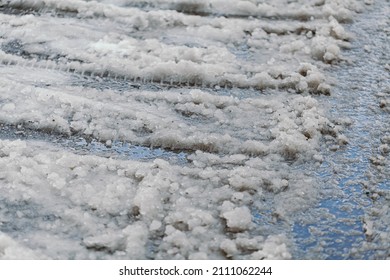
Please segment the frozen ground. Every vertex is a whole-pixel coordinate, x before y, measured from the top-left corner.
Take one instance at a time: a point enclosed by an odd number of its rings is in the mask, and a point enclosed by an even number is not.
[[[0,2],[0,258],[9,259],[304,259],[385,259],[390,257],[389,161],[390,129],[388,122],[390,101],[389,0],[232,1],[169,0],[147,1],[114,0],[96,1],[12,0]]]

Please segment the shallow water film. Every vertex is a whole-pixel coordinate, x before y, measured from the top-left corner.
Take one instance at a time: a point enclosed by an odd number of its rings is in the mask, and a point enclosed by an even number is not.
[[[101,0],[97,1],[67,0],[0,0],[0,259],[379,259],[390,259],[390,123],[390,2],[386,0],[222,0]]]

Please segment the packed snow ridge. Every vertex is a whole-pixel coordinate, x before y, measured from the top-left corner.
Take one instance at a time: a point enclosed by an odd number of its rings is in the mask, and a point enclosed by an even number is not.
[[[315,1],[309,4],[296,3],[288,5],[285,14],[281,11],[285,1],[273,2],[273,4],[253,3],[246,1],[211,1],[208,6],[221,16],[207,17],[182,13],[175,10],[146,10],[127,6],[136,1],[119,1],[120,6],[96,2],[82,1],[46,1],[7,1],[3,8],[9,12],[1,15],[3,35],[0,41],[4,47],[0,54],[0,59],[4,65],[17,64],[70,71],[96,76],[110,75],[115,78],[172,84],[186,84],[203,86],[252,87],[260,89],[273,88],[285,88],[303,92],[307,91],[329,94],[330,86],[322,70],[315,66],[326,67],[318,62],[333,63],[343,60],[341,49],[348,47],[351,37],[339,22],[352,19],[352,11],[348,9],[360,10],[356,1]],[[174,1],[170,3],[163,1],[162,6],[203,6],[206,1]],[[227,17],[230,10],[240,12],[244,17]],[[290,14],[302,14],[303,20],[289,20]],[[53,22],[53,16],[63,13],[68,17],[57,17]],[[32,12],[20,15],[16,9]],[[261,19],[264,14],[276,20]],[[79,34],[76,39],[74,34]]]

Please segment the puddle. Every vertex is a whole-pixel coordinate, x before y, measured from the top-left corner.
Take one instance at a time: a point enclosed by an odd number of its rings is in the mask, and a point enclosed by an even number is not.
[[[334,259],[371,259],[382,258],[373,250],[367,249],[363,251],[359,250],[368,239],[364,231],[364,219],[368,214],[373,204],[365,188],[365,184],[371,184],[375,182],[375,188],[389,191],[389,176],[377,182],[369,180],[368,175],[372,168],[369,158],[376,154],[380,141],[379,135],[383,136],[389,131],[388,120],[388,115],[379,109],[375,95],[389,85],[389,79],[381,79],[389,76],[384,67],[385,61],[381,61],[381,54],[389,51],[388,39],[377,26],[376,22],[383,20],[386,15],[378,9],[368,14],[360,16],[354,24],[348,27],[357,36],[351,50],[344,53],[354,62],[349,66],[342,65],[335,70],[334,75],[339,81],[331,97],[320,100],[331,107],[330,113],[335,119],[349,117],[352,123],[345,133],[349,142],[347,146],[334,153],[325,151],[325,161],[317,173],[320,179],[324,196],[317,207],[328,215],[318,214],[317,210],[313,209],[299,217],[293,226],[293,232],[297,247],[295,258]],[[372,52],[365,51],[365,45],[375,46]],[[386,244],[381,244],[380,247],[388,248]]]

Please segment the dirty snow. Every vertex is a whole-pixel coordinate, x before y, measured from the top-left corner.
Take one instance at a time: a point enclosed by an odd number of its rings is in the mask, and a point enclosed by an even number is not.
[[[351,61],[347,54],[358,38],[347,29],[361,13],[368,13],[375,2],[354,0],[269,1],[171,0],[143,1],[111,0],[93,1],[12,0],[0,2],[0,189],[0,259],[288,259],[297,257],[297,243],[290,231],[296,216],[314,207],[321,199],[321,181],[314,173],[327,159],[323,149],[334,154],[351,144],[351,139],[344,133],[353,122],[345,116],[331,116],[328,102],[340,82],[332,73],[337,66],[347,70]],[[371,160],[375,166],[382,166],[381,175],[386,179],[390,141],[385,137]],[[369,238],[378,232],[376,222],[366,217],[361,229]],[[378,93],[380,109],[388,114],[388,92]],[[127,151],[140,148],[145,155],[129,156]]]

